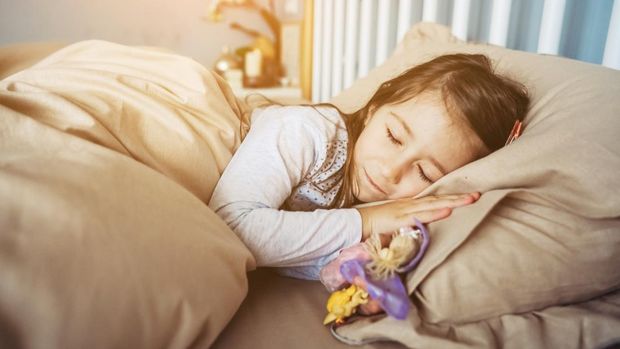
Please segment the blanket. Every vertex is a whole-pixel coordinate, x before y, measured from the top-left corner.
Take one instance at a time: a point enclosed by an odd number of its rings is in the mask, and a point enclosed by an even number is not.
[[[161,49],[125,46],[101,41],[86,41],[65,47],[23,71],[7,65],[0,67],[10,75],[0,82],[0,311],[0,348],[97,348],[208,347],[231,319],[248,291],[246,271],[254,268],[254,258],[234,233],[206,206],[214,186],[240,141],[239,130],[240,107],[227,85],[197,62]],[[41,50],[22,52],[21,57],[36,56]]]

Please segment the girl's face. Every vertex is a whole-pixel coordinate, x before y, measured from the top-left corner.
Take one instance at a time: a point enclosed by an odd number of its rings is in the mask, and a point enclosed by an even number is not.
[[[439,93],[433,92],[425,92],[408,101],[399,104],[385,105],[377,109],[367,122],[358,139],[353,152],[353,193],[359,201],[370,202],[409,197],[414,196],[446,174],[486,154],[486,148],[474,131],[460,123],[456,122],[449,116]]]

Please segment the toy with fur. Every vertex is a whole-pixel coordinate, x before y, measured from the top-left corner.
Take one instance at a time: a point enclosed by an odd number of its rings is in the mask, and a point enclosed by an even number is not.
[[[346,318],[356,313],[357,307],[361,304],[366,304],[369,298],[378,302],[379,306],[389,315],[399,319],[406,318],[410,305],[407,291],[400,276],[410,271],[417,265],[428,247],[429,241],[428,233],[423,225],[417,219],[414,227],[404,227],[391,234],[390,239],[386,244],[382,243],[380,235],[374,235],[365,242],[343,250],[337,258],[321,270],[321,280],[328,290],[333,291],[328,301],[328,315],[325,319],[324,324],[337,320],[337,324],[343,323]],[[358,285],[362,282],[365,286],[366,290],[352,283],[355,278]]]

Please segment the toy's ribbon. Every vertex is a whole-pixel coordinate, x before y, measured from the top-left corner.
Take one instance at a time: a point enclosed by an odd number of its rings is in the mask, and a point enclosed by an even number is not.
[[[414,222],[416,226],[419,230],[422,237],[422,243],[420,248],[418,252],[415,257],[411,259],[408,263],[399,268],[399,272],[406,273],[414,269],[421,260],[423,256],[428,248],[430,241],[430,237],[427,230],[421,222],[416,218],[414,218]]]
[[[346,261],[342,264],[340,269],[342,274],[348,282],[352,283],[356,277],[360,277],[366,283],[366,290],[371,298],[377,300],[382,309],[389,315],[399,319],[405,319],[409,311],[410,303],[406,289],[398,275],[393,276],[384,280],[376,280],[367,275],[363,266],[368,262],[363,262],[355,259]]]

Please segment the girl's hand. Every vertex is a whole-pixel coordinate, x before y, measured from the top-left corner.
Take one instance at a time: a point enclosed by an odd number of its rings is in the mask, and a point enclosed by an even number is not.
[[[475,193],[452,195],[431,196],[415,199],[406,198],[393,201],[386,203],[357,208],[361,215],[362,219],[362,241],[366,240],[373,232],[381,234],[394,231],[402,227],[414,224],[414,217],[423,223],[428,223],[448,217],[454,208],[471,204],[479,199],[480,193]]]

